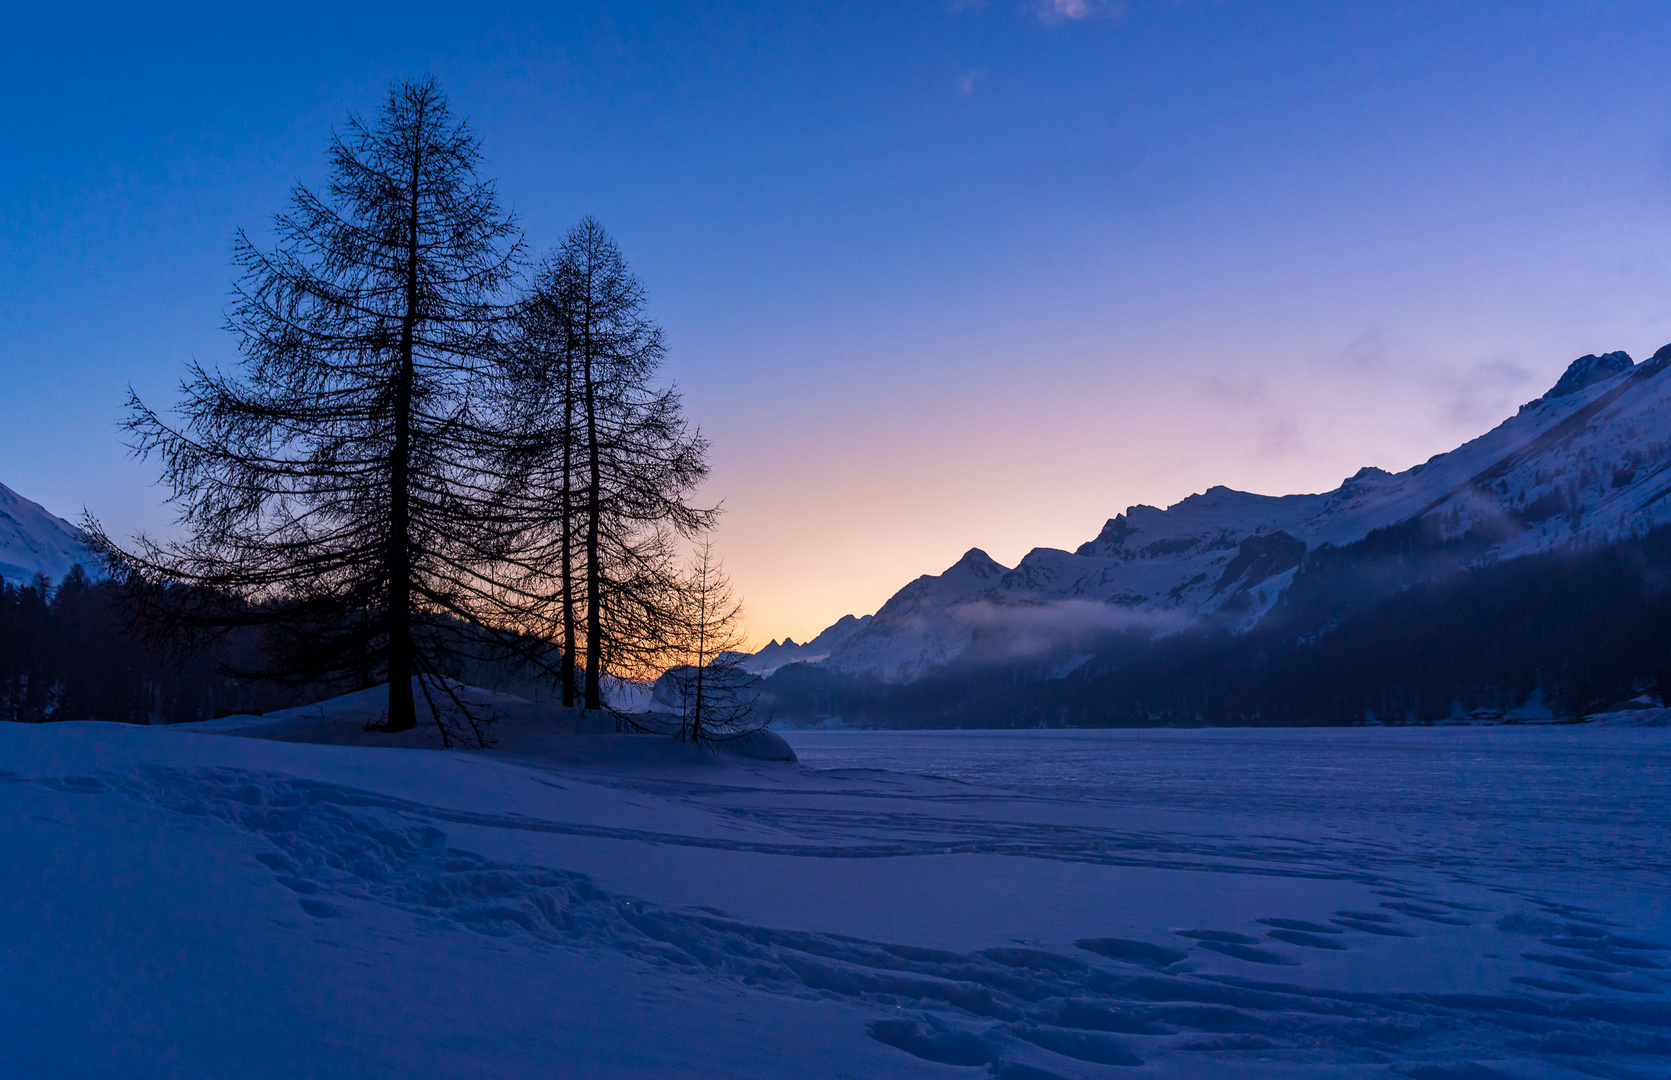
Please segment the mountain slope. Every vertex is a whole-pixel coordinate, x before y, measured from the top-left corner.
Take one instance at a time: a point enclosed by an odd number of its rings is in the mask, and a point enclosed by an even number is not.
[[[98,576],[98,560],[87,546],[84,534],[68,522],[51,514],[39,505],[20,496],[4,485],[0,485],[0,580],[17,585],[30,583],[40,573],[55,581],[61,579],[73,566],[81,563],[90,575]]]
[[[1109,520],[1097,537],[1074,551],[1036,548],[1008,570],[975,549],[942,575],[917,578],[864,621],[848,617],[818,637],[819,648],[773,644],[751,666],[763,672],[800,660],[845,675],[898,683],[919,679],[966,655],[1008,658],[1045,654],[1090,631],[1130,628],[1158,635],[1207,624],[1244,632],[1259,624],[1287,591],[1308,551],[1352,545],[1377,530],[1420,522],[1440,540],[1470,535],[1490,540],[1476,557],[1484,563],[1573,546],[1614,543],[1671,521],[1671,345],[1638,366],[1623,352],[1579,358],[1548,393],[1481,437],[1397,475],[1366,467],[1328,493],[1271,497],[1215,487],[1166,508],[1135,506]]]

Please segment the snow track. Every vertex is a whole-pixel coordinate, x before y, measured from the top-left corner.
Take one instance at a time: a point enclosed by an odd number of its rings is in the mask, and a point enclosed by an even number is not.
[[[1236,822],[1176,814],[1137,822],[1124,810],[877,772],[754,766],[595,775],[557,766],[495,766],[518,784],[515,810],[482,809],[479,799],[415,797],[410,782],[359,785],[250,766],[144,764],[114,771],[6,777],[8,790],[35,787],[78,800],[118,801],[223,835],[216,849],[249,851],[261,874],[291,895],[304,924],[383,925],[394,911],[416,920],[417,933],[492,938],[513,949],[606,955],[671,978],[835,1005],[850,1012],[853,1036],[893,1055],[900,1075],[1098,1076],[1240,1074],[1401,1075],[1456,1080],[1496,1076],[1661,1077],[1671,1052],[1671,949],[1663,909],[1631,892],[1622,904],[1573,903],[1572,873],[1594,862],[1602,838],[1582,836],[1564,855],[1554,833],[1535,851],[1432,846],[1433,821],[1410,833],[1352,826],[1301,836],[1272,817]],[[903,873],[920,896],[941,876],[950,896],[998,890],[957,929],[958,910],[876,914],[886,903],[848,919],[875,931],[851,934],[824,904],[853,907]],[[1631,882],[1669,877],[1664,858],[1624,847]],[[737,869],[730,888],[693,886],[692,870],[718,859]],[[850,896],[829,897],[827,882],[846,882]]]

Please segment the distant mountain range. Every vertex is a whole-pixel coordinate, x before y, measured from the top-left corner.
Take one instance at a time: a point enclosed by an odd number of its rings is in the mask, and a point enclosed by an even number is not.
[[[809,642],[775,641],[743,662],[764,678],[762,700],[773,716],[790,721],[906,726],[1008,726],[1018,724],[1311,723],[1576,716],[1628,701],[1671,702],[1671,352],[1670,344],[1639,365],[1623,352],[1580,357],[1545,394],[1481,437],[1398,474],[1365,467],[1328,493],[1272,497],[1215,487],[1166,508],[1131,506],[1073,551],[1037,547],[1011,569],[973,548],[946,571],[907,583],[873,615],[843,617]],[[0,485],[0,578],[16,585],[99,566],[80,529]]]
[[[78,528],[0,484],[0,580],[16,585],[29,584],[40,574],[54,581],[60,580],[75,564],[82,564],[91,575],[99,576],[99,561],[86,545],[86,537]]]
[[[1243,635],[1267,623],[1287,596],[1303,564],[1396,530],[1422,535],[1425,550],[1466,547],[1465,566],[1480,567],[1532,555],[1620,543],[1671,522],[1671,356],[1670,344],[1639,365],[1621,351],[1575,360],[1551,390],[1481,437],[1398,474],[1365,467],[1330,492],[1274,497],[1214,487],[1163,510],[1139,504],[1108,520],[1098,536],[1071,551],[1037,547],[1010,569],[973,548],[943,574],[922,576],[901,589],[873,615],[845,617],[805,644],[775,640],[745,663],[762,676],[799,664],[849,680],[899,686],[978,662],[1049,661],[1034,678],[1062,678],[1100,653],[1090,642],[1116,632],[1157,640],[1186,631]],[[1409,587],[1414,577],[1393,573],[1358,581],[1360,591],[1389,593]]]

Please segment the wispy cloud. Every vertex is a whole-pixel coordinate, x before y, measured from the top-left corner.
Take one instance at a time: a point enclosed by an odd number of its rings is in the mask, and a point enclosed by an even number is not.
[[[988,76],[985,68],[974,69],[963,74],[957,79],[957,92],[964,97],[969,97],[974,94],[978,86]]]
[[[1469,430],[1497,422],[1512,412],[1519,401],[1531,391],[1532,372],[1525,366],[1509,356],[1477,361],[1466,367],[1441,373],[1440,381],[1451,393],[1446,416],[1455,429]]]
[[[1386,330],[1378,325],[1371,325],[1361,332],[1330,358],[1329,363],[1351,370],[1381,370],[1387,368],[1390,362],[1391,348]]]
[[[1122,631],[1134,631],[1153,636],[1180,629],[1188,619],[1182,612],[1134,612],[1105,603],[1080,599],[1070,599],[1041,604],[997,604],[986,600],[958,606],[952,614],[974,630],[970,644],[962,658],[968,662],[998,662],[1045,657],[1049,655],[1095,647],[1105,634]]]
[[[1034,9],[1040,19],[1047,23],[1078,21],[1094,18],[1122,19],[1127,11],[1124,3],[1107,0],[1035,0]]]
[[[1056,24],[1101,18],[1118,21],[1125,16],[1127,9],[1126,0],[1025,0],[1018,6],[1024,11],[1030,11],[1046,24]],[[954,13],[985,10],[988,6],[987,0],[947,0],[947,9]]]

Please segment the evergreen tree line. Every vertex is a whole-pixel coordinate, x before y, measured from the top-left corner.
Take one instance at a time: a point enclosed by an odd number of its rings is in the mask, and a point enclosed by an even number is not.
[[[695,505],[691,494],[707,474],[705,439],[685,419],[676,389],[656,383],[666,346],[646,312],[646,292],[601,224],[588,216],[539,261],[480,169],[480,146],[431,79],[398,84],[375,122],[353,118],[330,145],[331,181],[321,193],[298,184],[268,247],[239,232],[234,251],[241,270],[227,319],[242,358],[232,373],[192,364],[172,416],[131,397],[128,427],[135,452],[159,461],[177,513],[180,539],[119,542],[91,518],[87,524],[137,636],[154,647],[197,652],[251,633],[261,646],[225,655],[225,676],[296,687],[352,689],[389,683],[388,731],[415,727],[420,699],[448,738],[482,739],[479,725],[451,730],[439,717],[470,711],[453,693],[452,672],[482,665],[509,666],[560,689],[563,704],[603,708],[607,679],[642,677],[685,656],[687,643],[715,629],[691,625],[692,593],[707,587],[705,575],[682,571],[678,552],[714,525],[717,509]]]
[[[799,721],[839,715],[849,724],[912,727],[1251,725],[1276,726],[1435,722],[1461,714],[1497,719],[1531,705],[1572,721],[1645,694],[1661,702],[1671,690],[1671,526],[1617,544],[1473,564],[1500,537],[1478,533],[1442,540],[1434,523],[1414,523],[1379,531],[1357,544],[1308,552],[1284,598],[1257,629],[1240,635],[1214,626],[1153,640],[1141,633],[1115,633],[1073,646],[1095,655],[1063,678],[1051,678],[1066,656],[1046,656],[1024,664],[957,664],[928,679],[900,686],[850,679],[806,665],[789,665],[764,682],[764,698],[778,716]]]
[[[124,599],[113,583],[92,581],[78,565],[55,588],[44,576],[27,585],[0,583],[0,720],[16,722],[99,721],[138,723],[198,721],[238,712],[257,712],[297,703],[295,690],[270,685],[244,683],[220,673],[222,661],[257,648],[248,635],[232,635],[215,650],[184,658],[161,655],[125,626]]]

